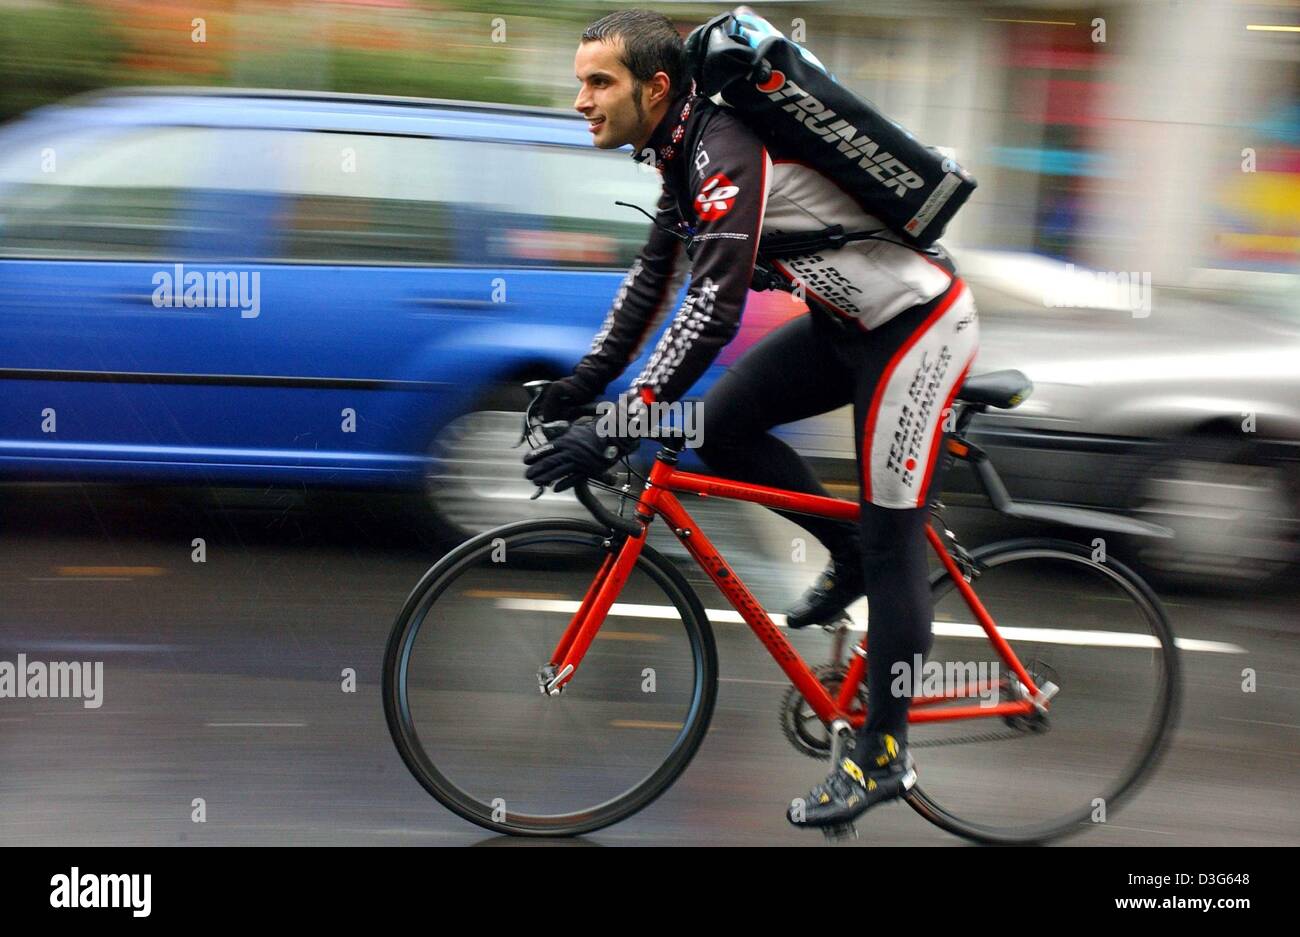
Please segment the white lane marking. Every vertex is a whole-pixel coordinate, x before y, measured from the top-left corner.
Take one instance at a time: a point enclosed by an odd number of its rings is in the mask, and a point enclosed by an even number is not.
[[[998,628],[998,632],[1008,641],[1124,648],[1153,648],[1159,646],[1155,637],[1149,634],[1066,629],[1048,629],[1009,626]],[[1176,647],[1183,650],[1213,653],[1244,654],[1246,649],[1231,643],[1195,639],[1175,638]],[[979,625],[935,621],[933,628],[935,636],[967,638],[985,638],[985,633]]]
[[[84,708],[78,708],[74,709],[54,710],[36,710],[35,715],[39,717],[60,716],[74,715],[79,716],[84,713]],[[135,714],[136,711],[130,711],[106,710],[101,708],[95,711],[103,716],[114,715]]]
[[[204,727],[306,727],[308,723],[300,722],[283,722],[279,723],[271,722],[267,723],[249,722],[207,722]]]
[[[1300,725],[1285,723],[1260,720],[1247,719],[1228,717],[1220,717],[1222,720],[1229,721],[1288,728],[1295,729],[1300,729]]]
[[[1175,832],[1118,825],[1111,823],[1097,824],[1096,825],[1113,830],[1140,831],[1159,835],[1174,836],[1179,835]]]
[[[1048,629],[1008,626],[997,630],[1006,640],[1012,641],[1122,648],[1151,648],[1159,646],[1154,636],[1147,634],[1066,629]],[[496,600],[496,607],[509,610],[548,612],[573,615],[581,605],[576,601],[544,600],[503,598]],[[626,603],[615,603],[610,610],[610,615],[669,620],[679,618],[681,613],[673,606]],[[934,621],[931,626],[936,637],[972,638],[987,639],[984,630],[977,624]],[[1232,643],[1176,638],[1176,646],[1183,650],[1216,653],[1247,653],[1244,648]],[[731,624],[744,623],[742,616],[733,609],[705,609],[710,622]],[[854,621],[851,631],[866,630],[865,622],[860,620],[861,608],[850,607],[849,614]],[[780,627],[785,627],[785,615],[771,614],[770,619]]]
[[[1238,645],[1226,642],[1219,642],[1196,639],[1175,638],[1175,646],[1180,650],[1201,651],[1215,653],[1245,654],[1248,650]]]

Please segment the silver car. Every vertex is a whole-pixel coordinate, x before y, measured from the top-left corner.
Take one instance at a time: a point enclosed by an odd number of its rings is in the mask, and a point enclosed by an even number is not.
[[[1183,294],[1158,293],[1149,314],[1072,309],[987,317],[975,373],[1007,367],[1020,369],[1035,383],[1033,394],[1016,409],[984,413],[971,424],[970,438],[989,452],[1016,500],[1103,507],[1128,512],[1176,531],[1173,540],[1141,539],[1130,544],[1131,554],[1170,581],[1209,589],[1256,587],[1275,580],[1300,557],[1300,289],[1293,282],[1286,290],[1232,306]],[[964,473],[954,473],[951,488],[964,488]]]

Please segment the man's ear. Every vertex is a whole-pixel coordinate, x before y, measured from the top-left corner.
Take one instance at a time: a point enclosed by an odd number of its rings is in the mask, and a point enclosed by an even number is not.
[[[648,103],[652,106],[661,102],[668,102],[671,97],[671,90],[669,78],[665,72],[659,71],[648,82],[651,89],[651,99]]]

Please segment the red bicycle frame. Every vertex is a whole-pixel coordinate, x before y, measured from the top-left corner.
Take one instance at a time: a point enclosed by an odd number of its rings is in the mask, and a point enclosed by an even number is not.
[[[855,502],[721,479],[679,470],[670,460],[656,459],[635,510],[643,528],[639,536],[624,538],[621,546],[607,556],[551,656],[556,688],[570,681],[635,566],[645,541],[645,529],[657,514],[668,522],[675,535],[753,631],[824,724],[842,720],[857,728],[865,721],[866,711],[851,708],[866,670],[867,636],[855,647],[846,677],[835,696],[826,689],[673,494],[690,493],[703,497],[721,497],[833,519],[857,522],[861,510]],[[966,692],[914,697],[908,719],[914,723],[997,716],[1028,715],[1034,712],[1041,692],[1020,662],[933,529],[927,524],[927,538],[1002,661],[1024,686],[1027,699],[986,705],[936,707],[941,703],[972,696],[986,687],[968,688]]]

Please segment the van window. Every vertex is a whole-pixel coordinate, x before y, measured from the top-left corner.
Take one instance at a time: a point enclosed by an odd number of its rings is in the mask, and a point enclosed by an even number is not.
[[[87,129],[45,137],[20,139],[0,157],[0,256],[27,258],[158,259],[170,258],[170,244],[181,223],[182,188],[175,184],[178,165],[188,154],[166,149],[169,134],[164,130],[121,130]]]
[[[628,267],[644,240],[649,222],[638,212],[612,204],[617,198],[652,210],[660,189],[658,175],[640,168],[625,152],[583,148],[351,133],[203,127],[161,127],[112,132],[86,131],[54,144],[13,153],[0,162],[0,256],[345,264],[442,264],[484,266]],[[47,172],[51,150],[55,169]]]

